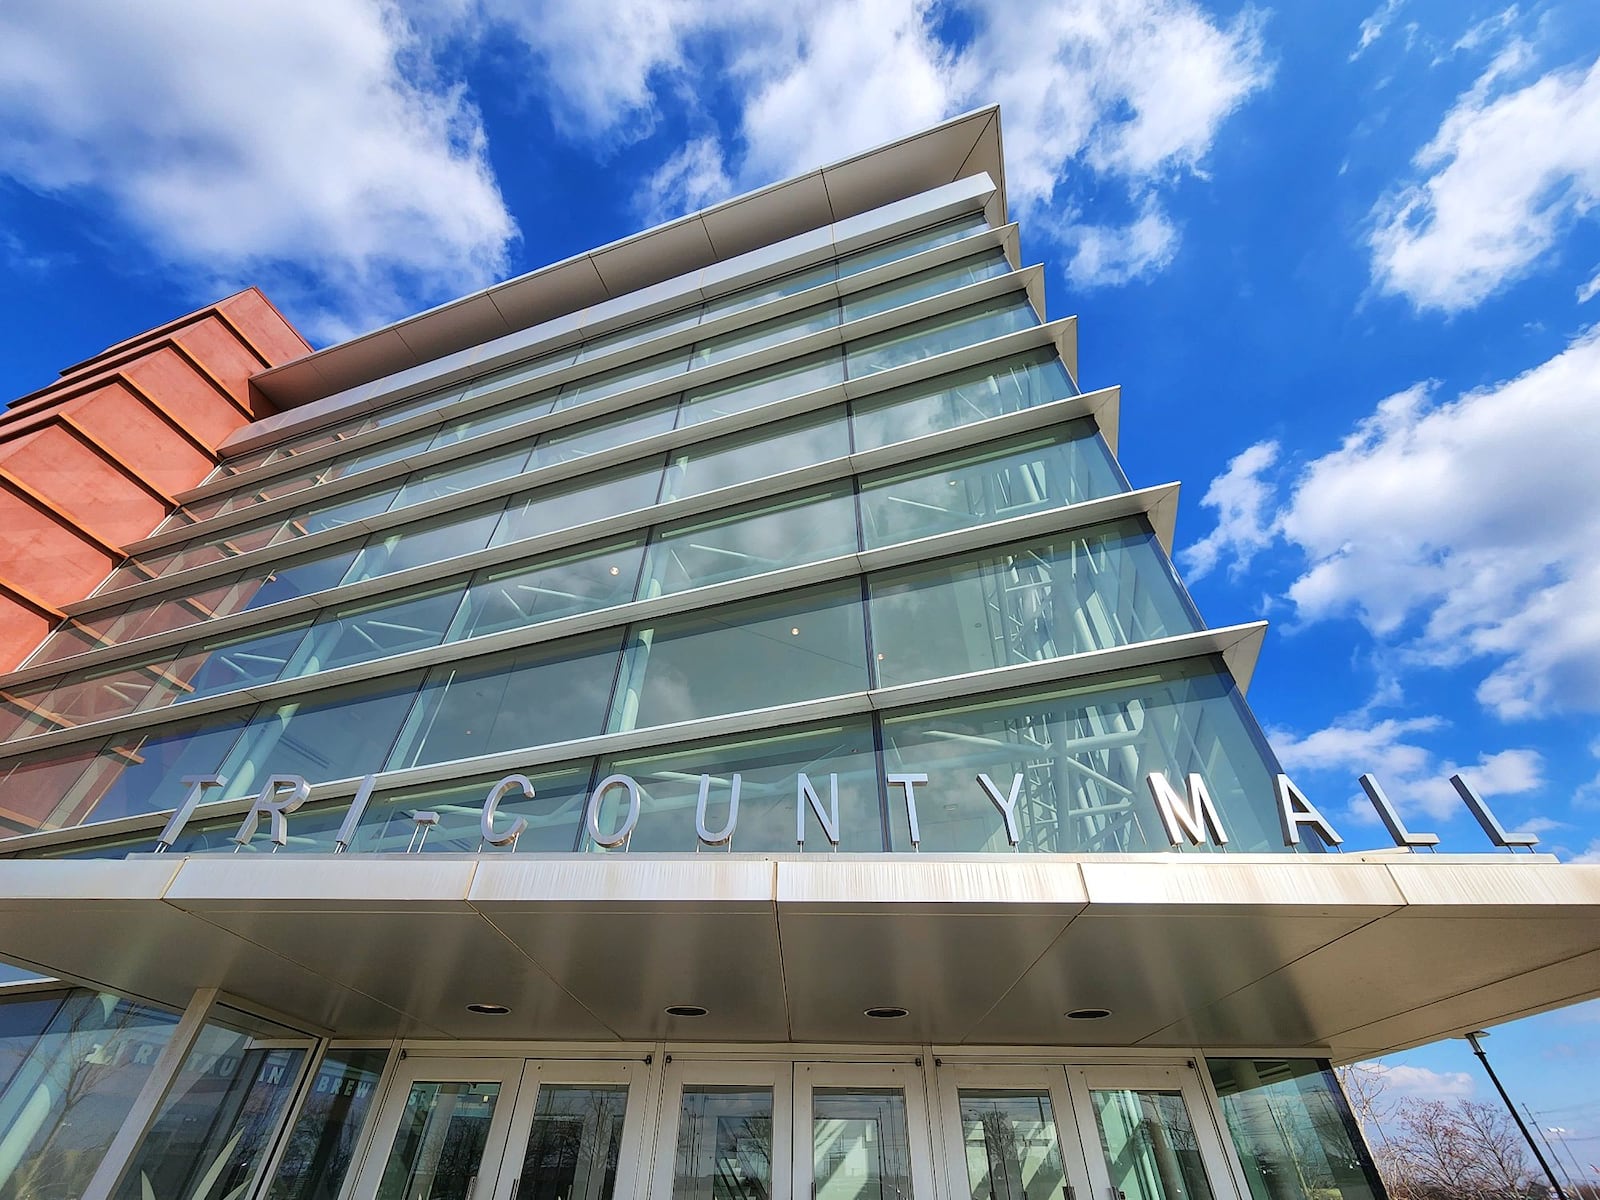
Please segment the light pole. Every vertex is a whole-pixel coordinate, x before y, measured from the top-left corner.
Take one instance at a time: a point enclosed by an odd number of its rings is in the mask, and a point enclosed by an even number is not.
[[[1587,1176],[1567,1140],[1567,1135],[1573,1132],[1565,1127],[1556,1126],[1547,1128],[1546,1133],[1555,1135],[1558,1143],[1566,1150],[1568,1158],[1578,1170],[1578,1174],[1575,1178],[1577,1184],[1586,1182]],[[1559,1151],[1555,1155],[1559,1159]]]
[[[1511,1099],[1492,1068],[1478,1039],[1490,1036],[1486,1031],[1478,1030],[1463,1035],[1480,1061],[1521,1133],[1549,1181],[1558,1200],[1568,1200],[1566,1194],[1527,1126],[1517,1111]]]

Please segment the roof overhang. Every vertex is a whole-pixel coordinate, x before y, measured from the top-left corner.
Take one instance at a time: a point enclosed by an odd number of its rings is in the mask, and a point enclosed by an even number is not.
[[[963,1044],[1199,1047],[1218,1053],[1293,1047],[1349,1061],[1600,995],[1600,866],[1562,865],[1547,857],[1370,855],[854,856],[141,856],[119,861],[9,861],[0,906],[0,945],[13,960],[60,976],[180,1006],[196,988],[213,987],[342,1036],[642,1040],[689,1035],[695,1039]],[[693,1003],[711,1010],[692,1030],[668,1026],[664,1006]],[[865,1019],[864,1008],[899,1004],[911,1015],[890,1025]],[[1104,1021],[1066,1021],[1064,1012],[1088,1006],[1112,1010]],[[469,1003],[507,1004],[510,1015],[488,1019],[465,1011]]]
[[[1006,213],[999,108],[992,105],[826,167],[763,188],[499,284],[256,375],[251,384],[280,409],[292,408],[734,257],[782,239],[833,224],[963,178],[986,173],[998,188],[1000,217]]]

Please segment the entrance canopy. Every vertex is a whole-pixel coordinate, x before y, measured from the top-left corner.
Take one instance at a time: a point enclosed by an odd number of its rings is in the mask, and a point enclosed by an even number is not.
[[[120,861],[8,861],[0,903],[0,951],[13,962],[58,976],[182,1007],[196,988],[215,987],[339,1036],[841,1042],[1315,1049],[1339,1061],[1373,1055],[1600,995],[1600,867],[1559,864],[1547,856],[1405,856],[1391,853],[1359,856],[1199,855],[969,857],[805,856],[138,856]],[[905,1008],[899,1020],[866,1017],[869,1008]],[[667,1016],[665,1008],[703,1006],[703,1017]],[[468,1005],[506,1006],[501,1016],[471,1012]],[[1110,1010],[1100,1018],[1068,1017],[1068,1012]]]

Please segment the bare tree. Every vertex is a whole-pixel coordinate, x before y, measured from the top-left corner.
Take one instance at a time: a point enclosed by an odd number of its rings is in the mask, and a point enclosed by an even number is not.
[[[1370,1063],[1340,1069],[1339,1077],[1392,1200],[1540,1200],[1549,1190],[1534,1168],[1515,1124],[1499,1106],[1465,1100],[1449,1102],[1391,1095],[1382,1069]]]

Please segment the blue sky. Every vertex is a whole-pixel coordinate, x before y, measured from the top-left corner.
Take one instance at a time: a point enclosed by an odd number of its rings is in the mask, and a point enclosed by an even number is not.
[[[1028,261],[1047,261],[1050,316],[1079,313],[1084,386],[1123,385],[1122,460],[1137,485],[1184,480],[1178,559],[1209,622],[1273,621],[1250,698],[1291,773],[1357,849],[1385,842],[1354,781],[1372,769],[1411,821],[1459,852],[1489,848],[1444,781],[1461,768],[1513,828],[1534,829],[1564,859],[1600,857],[1600,221],[1600,6],[1431,0],[1209,7],[1184,0],[1080,0],[1048,7],[995,0],[777,3],[772,0],[580,0],[278,1],[269,7],[192,1],[13,0],[0,10],[0,392],[14,397],[113,342],[253,282],[320,345],[983,104],[1002,103],[1010,193]],[[1571,1131],[1580,1159],[1600,1162],[1600,1002],[1503,1028],[1488,1047],[1519,1096]],[[1489,1098],[1476,1065],[1459,1042],[1396,1057],[1395,1087]]]

